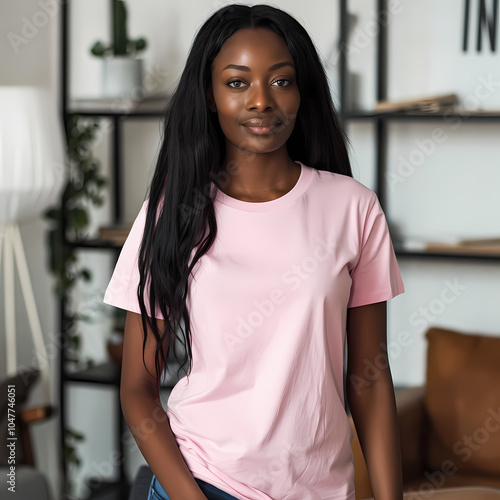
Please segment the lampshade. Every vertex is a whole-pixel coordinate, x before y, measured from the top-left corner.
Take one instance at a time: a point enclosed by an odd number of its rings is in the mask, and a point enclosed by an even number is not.
[[[58,118],[56,103],[50,91],[39,87],[25,86],[0,86],[0,225],[8,222],[19,221],[39,216],[44,209],[57,202],[67,171],[67,160],[64,146],[62,124]]]

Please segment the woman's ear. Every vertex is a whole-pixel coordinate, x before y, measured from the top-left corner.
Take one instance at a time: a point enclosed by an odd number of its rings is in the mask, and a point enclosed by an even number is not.
[[[217,113],[217,109],[215,104],[215,100],[213,94],[213,89],[211,86],[207,89],[206,98],[209,110],[215,113]]]

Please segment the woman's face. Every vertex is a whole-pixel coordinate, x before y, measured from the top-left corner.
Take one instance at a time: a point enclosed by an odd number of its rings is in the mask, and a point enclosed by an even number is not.
[[[238,31],[226,40],[214,61],[212,69],[212,87],[208,89],[207,98],[210,110],[217,113],[221,128],[226,138],[226,148],[263,153],[274,151],[283,146],[293,131],[300,102],[300,95],[296,80],[295,65],[285,42],[277,34],[265,28],[245,28]],[[252,125],[261,127],[251,129]]]

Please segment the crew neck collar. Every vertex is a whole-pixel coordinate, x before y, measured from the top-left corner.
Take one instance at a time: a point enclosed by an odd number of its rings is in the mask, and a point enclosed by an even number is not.
[[[280,197],[273,200],[262,202],[252,202],[240,200],[230,196],[218,189],[215,200],[227,206],[237,209],[250,212],[263,212],[270,211],[288,206],[301,195],[305,192],[312,179],[312,167],[307,166],[299,161],[294,161],[301,166],[300,176],[292,189]],[[213,181],[211,186],[215,188]]]

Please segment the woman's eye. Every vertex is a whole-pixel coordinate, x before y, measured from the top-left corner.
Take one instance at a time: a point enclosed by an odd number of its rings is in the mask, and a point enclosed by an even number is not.
[[[236,83],[241,83],[239,84],[244,83],[240,80],[231,80],[233,81],[229,81],[228,84],[230,86],[233,88],[240,88],[240,85],[236,86],[232,86],[231,84]]]
[[[287,82],[287,84],[285,85],[277,85],[280,86],[286,86],[290,85],[290,81],[286,79],[278,79],[280,80],[276,80],[275,84],[277,82]]]
[[[227,85],[233,88],[237,88],[237,89],[241,88],[241,83],[245,83],[240,80],[232,80],[227,83]],[[289,80],[285,79],[279,79],[274,82],[275,83],[282,82],[277,86],[282,87],[288,86],[292,83]],[[233,85],[233,84],[237,84],[238,85]],[[282,83],[284,82],[286,82],[287,83]]]

